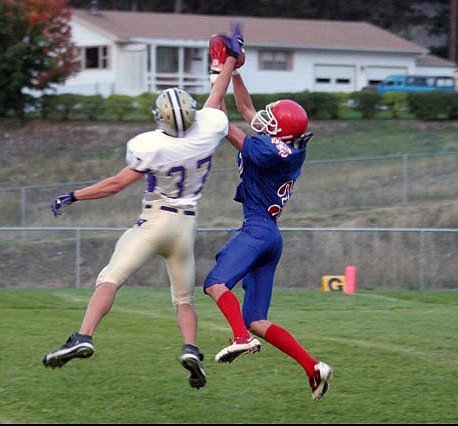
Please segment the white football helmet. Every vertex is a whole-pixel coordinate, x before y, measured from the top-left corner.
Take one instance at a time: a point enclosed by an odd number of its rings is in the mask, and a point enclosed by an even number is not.
[[[308,117],[306,111],[295,101],[284,99],[268,104],[264,110],[258,111],[251,121],[251,127],[258,133],[262,133],[277,137],[287,142],[299,137],[304,134],[308,127]]]
[[[152,112],[155,120],[159,128],[169,135],[175,137],[183,137],[187,130],[193,125],[197,108],[197,102],[186,91],[176,88],[170,88],[162,91],[156,98],[153,105]]]

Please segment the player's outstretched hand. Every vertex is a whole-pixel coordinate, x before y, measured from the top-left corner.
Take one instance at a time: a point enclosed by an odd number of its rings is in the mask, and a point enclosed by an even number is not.
[[[227,54],[234,57],[238,58],[241,53],[244,52],[244,38],[242,32],[242,26],[239,22],[235,22],[230,24],[231,30],[231,34],[226,40]]]
[[[77,201],[75,197],[73,192],[69,192],[59,196],[54,199],[51,205],[51,210],[55,217],[62,214],[58,210],[61,208],[69,205],[76,201]]]
[[[209,41],[210,67],[210,80],[213,85],[219,75],[226,60],[227,56],[232,56],[238,58],[233,68],[236,70],[244,65],[245,61],[244,40],[242,33],[242,27],[240,23],[231,23],[231,32],[230,37],[223,33],[213,34]]]

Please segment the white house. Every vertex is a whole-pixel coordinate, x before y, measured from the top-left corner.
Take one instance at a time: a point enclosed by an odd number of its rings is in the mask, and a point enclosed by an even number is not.
[[[426,55],[422,55],[416,58],[416,73],[420,75],[431,76],[444,75],[453,77],[457,67],[455,63],[433,55],[428,54]]]
[[[297,92],[302,91],[353,92],[378,83],[390,74],[429,74],[452,75],[457,65],[445,60],[436,61],[434,67],[425,66],[419,58],[432,58],[427,49],[368,23],[298,19],[196,15],[187,14],[132,12],[72,9],[72,38],[78,49],[79,73],[57,87],[57,93],[101,94],[105,96],[112,94],[125,94],[133,96],[146,92],[156,92],[170,86],[176,86],[187,90],[191,93],[208,93],[210,89],[208,47],[208,40],[213,33],[229,32],[231,22],[238,21],[243,25],[246,44],[246,62],[241,72],[251,93]]]

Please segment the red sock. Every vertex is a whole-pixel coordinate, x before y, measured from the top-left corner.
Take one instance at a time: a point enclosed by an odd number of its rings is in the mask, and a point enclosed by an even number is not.
[[[310,376],[314,374],[314,365],[318,362],[313,358],[309,354],[287,330],[275,324],[271,324],[266,331],[264,338],[266,341],[294,359],[303,367],[307,375]]]
[[[246,328],[242,314],[239,301],[235,295],[230,291],[226,291],[218,298],[217,305],[227,320],[232,329],[234,337],[248,337],[250,336]]]

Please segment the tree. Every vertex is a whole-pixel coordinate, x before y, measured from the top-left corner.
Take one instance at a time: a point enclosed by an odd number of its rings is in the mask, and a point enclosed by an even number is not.
[[[71,28],[70,24],[71,12],[67,4],[69,0],[1,0],[0,5],[0,44],[3,48],[0,52],[0,115],[6,115],[12,111],[23,126],[25,115],[25,109],[32,98],[29,93],[34,90],[43,90],[51,87],[52,83],[62,83],[76,71],[75,52],[75,47],[71,39]]]

